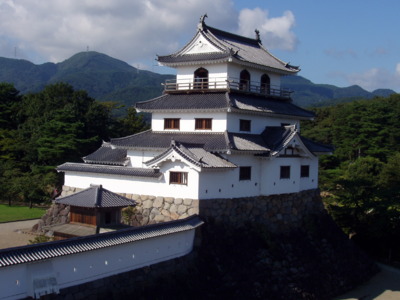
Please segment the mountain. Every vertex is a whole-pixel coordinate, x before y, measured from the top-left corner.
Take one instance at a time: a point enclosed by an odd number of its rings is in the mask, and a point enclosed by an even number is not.
[[[287,76],[282,78],[282,86],[286,87],[295,92],[292,95],[294,102],[298,105],[303,107],[318,106],[327,106],[345,102],[350,102],[359,99],[371,99],[378,96],[387,97],[397,92],[389,89],[379,89],[372,92],[368,92],[357,85],[342,88],[327,84],[316,84],[305,78],[297,75],[293,76]]]
[[[76,90],[86,90],[90,96],[100,101],[116,101],[129,106],[138,101],[146,100],[160,95],[163,89],[161,84],[167,79],[174,78],[174,75],[164,75],[148,71],[137,69],[124,62],[101,53],[91,51],[78,53],[61,63],[46,63],[37,65],[25,60],[12,59],[0,57],[0,82],[12,83],[21,93],[38,92],[46,85],[58,82],[66,82],[72,85]],[[342,88],[326,84],[316,84],[305,78],[297,75],[284,77],[281,85],[294,91],[292,96],[295,103],[303,107],[331,105],[342,102],[347,102],[362,98],[369,99],[378,96],[386,97],[396,92],[386,89],[379,89],[371,93],[356,85]]]
[[[148,71],[137,69],[122,61],[97,52],[81,52],[60,63],[46,63],[39,66],[25,60],[9,59],[0,57],[0,82],[6,82],[13,83],[15,87],[22,93],[35,92],[40,91],[46,85],[58,82],[66,82],[72,85],[76,90],[86,90],[91,97],[101,101],[115,101],[120,102],[126,105],[131,105],[136,102],[149,99],[160,95],[163,89],[162,84],[166,79],[175,77],[172,75],[163,75]]]

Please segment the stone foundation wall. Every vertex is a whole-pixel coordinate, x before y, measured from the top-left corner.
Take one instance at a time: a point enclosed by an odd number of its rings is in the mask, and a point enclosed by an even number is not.
[[[235,228],[240,227],[250,222],[263,224],[267,225],[268,229],[273,231],[288,230],[297,226],[304,220],[304,217],[310,214],[321,213],[324,209],[320,195],[319,190],[315,189],[297,193],[277,195],[254,197],[227,199],[212,199],[202,200],[183,198],[157,197],[148,195],[126,194],[119,194],[137,202],[134,213],[130,220],[130,225],[139,226],[175,220],[185,218],[191,215],[196,214],[200,215],[205,221],[210,220],[217,222],[221,222]],[[72,187],[64,186],[61,196],[67,196],[82,190]],[[57,222],[68,218],[49,217],[45,221],[47,226],[51,219]],[[50,213],[51,217],[58,210],[62,213],[66,212],[62,209],[53,209]]]

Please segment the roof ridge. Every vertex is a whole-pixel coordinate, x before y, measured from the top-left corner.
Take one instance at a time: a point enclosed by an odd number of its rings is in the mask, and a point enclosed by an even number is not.
[[[238,39],[236,40],[242,41],[259,46],[260,46],[260,43],[258,39],[254,39],[249,37],[244,36],[229,32],[203,24],[205,25],[205,30],[208,30],[213,36],[220,34],[220,35],[228,37]]]

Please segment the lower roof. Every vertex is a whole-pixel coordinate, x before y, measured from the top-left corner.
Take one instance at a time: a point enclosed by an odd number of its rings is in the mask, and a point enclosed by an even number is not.
[[[230,92],[213,92],[200,93],[192,92],[188,94],[184,92],[180,93],[166,94],[150,100],[135,103],[135,108],[139,111],[152,113],[157,112],[178,111],[182,112],[203,111],[228,111],[235,110],[243,112],[260,113],[267,114],[271,116],[275,115],[280,116],[290,116],[299,119],[313,119],[316,115],[311,111],[306,110],[293,104],[291,99],[278,99],[250,93]]]
[[[138,177],[156,178],[160,178],[162,175],[157,169],[137,168],[118,166],[101,165],[81,163],[65,163],[57,167],[57,171],[65,172],[66,171],[70,171],[86,173],[96,173],[103,174],[118,175]]]

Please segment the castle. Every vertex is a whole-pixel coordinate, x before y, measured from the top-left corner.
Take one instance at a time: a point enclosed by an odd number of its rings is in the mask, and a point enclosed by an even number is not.
[[[176,79],[166,82],[164,94],[154,99],[136,104],[137,111],[152,113],[151,130],[106,142],[96,151],[83,158],[84,163],[64,163],[56,169],[66,174],[62,194],[47,213],[48,219],[42,221],[45,226],[71,222],[95,225],[114,223],[121,217],[120,206],[135,206],[135,218],[131,224],[136,226],[120,230],[10,249],[0,250],[0,291],[7,291],[7,299],[47,296],[51,299],[86,299],[90,297],[117,298],[130,297],[148,288],[157,291],[166,278],[171,278],[174,292],[178,287],[171,274],[188,274],[195,271],[206,287],[223,277],[230,291],[234,285],[245,295],[290,295],[284,299],[308,299],[311,294],[329,296],[343,292],[377,271],[374,265],[360,253],[326,215],[318,191],[318,155],[331,153],[334,149],[302,137],[300,133],[300,120],[313,120],[314,114],[293,104],[290,91],[281,88],[281,77],[297,73],[300,69],[276,58],[263,47],[257,30],[255,39],[235,35],[206,25],[202,16],[194,37],[177,53],[158,57],[158,63],[178,69]],[[196,242],[203,250],[212,249],[206,256],[188,256]],[[261,240],[263,250],[245,243]],[[203,275],[200,264],[209,264],[215,272],[207,269]],[[261,230],[254,239],[249,224]],[[249,271],[234,277],[241,267]],[[229,241],[232,236],[238,237],[233,246]],[[224,271],[221,261],[228,256]],[[222,246],[223,254],[213,249]],[[207,225],[199,232],[204,221]]]
[[[296,74],[300,69],[277,58],[264,48],[257,30],[254,39],[233,34],[206,25],[204,15],[200,20],[196,34],[183,48],[175,53],[157,58],[159,64],[177,69],[176,79],[165,82],[163,94],[157,98],[137,103],[135,107],[138,112],[151,113],[151,129],[127,137],[111,139],[96,151],[83,158],[84,163],[64,163],[56,169],[65,173],[64,195],[74,191],[88,188],[91,184],[100,185],[113,192],[125,195],[142,195],[149,195],[153,197],[184,198],[200,201],[210,199],[228,199],[297,193],[318,188],[318,155],[332,153],[332,148],[314,142],[300,135],[300,120],[313,120],[315,114],[292,104],[291,91],[281,88],[281,76]]]

